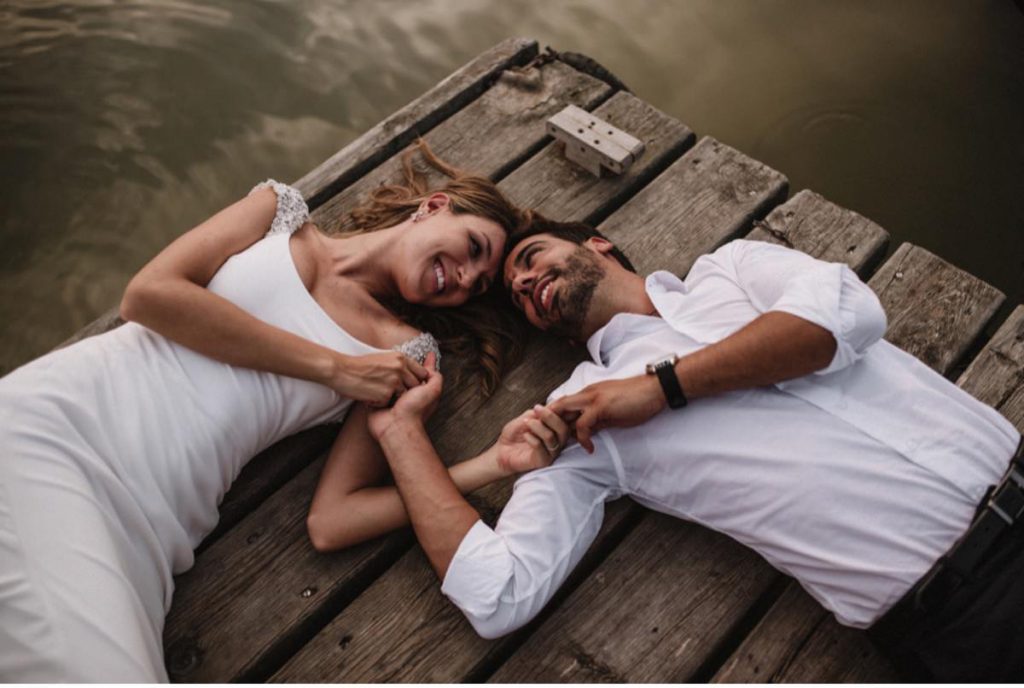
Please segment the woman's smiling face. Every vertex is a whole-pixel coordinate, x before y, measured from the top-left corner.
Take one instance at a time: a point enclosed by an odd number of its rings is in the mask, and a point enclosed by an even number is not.
[[[493,221],[479,216],[451,213],[448,196],[439,193],[431,196],[421,207],[421,218],[410,223],[401,240],[402,244],[394,275],[400,295],[407,302],[432,307],[454,307],[465,303],[469,298],[484,293],[494,281],[500,265],[506,238],[505,230]]]

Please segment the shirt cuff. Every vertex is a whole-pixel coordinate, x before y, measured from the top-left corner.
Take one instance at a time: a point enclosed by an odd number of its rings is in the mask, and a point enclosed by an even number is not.
[[[785,295],[769,310],[789,313],[829,330],[836,342],[836,351],[828,366],[815,372],[821,376],[844,368],[859,360],[867,343],[863,346],[857,346],[859,337],[855,336],[858,325],[858,295],[856,285],[846,282],[859,281],[847,267],[841,264],[826,264],[797,278],[787,285]]]
[[[486,618],[497,610],[501,596],[513,575],[512,558],[502,538],[479,519],[463,538],[449,566],[440,590],[466,614],[473,617]]]

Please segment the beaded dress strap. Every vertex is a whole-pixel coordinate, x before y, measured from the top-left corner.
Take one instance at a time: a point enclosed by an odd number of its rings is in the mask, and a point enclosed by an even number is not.
[[[392,349],[399,352],[423,365],[427,355],[432,352],[435,354],[435,368],[439,369],[440,365],[441,356],[438,344],[434,337],[430,333],[424,332],[409,340],[397,346]]]
[[[265,236],[283,233],[292,234],[310,219],[309,209],[301,193],[293,187],[276,181],[271,178],[258,184],[250,191],[249,195],[264,188],[270,188],[277,194],[277,210],[270,228]]]

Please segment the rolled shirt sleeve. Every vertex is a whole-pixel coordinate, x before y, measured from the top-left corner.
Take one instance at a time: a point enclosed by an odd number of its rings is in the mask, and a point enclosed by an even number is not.
[[[598,451],[593,456],[587,455],[577,445],[570,447],[554,465],[527,474],[518,480],[511,498],[493,531],[480,520],[473,526],[462,541],[448,569],[441,590],[465,615],[479,635],[485,638],[497,638],[529,622],[544,606],[580,560],[598,533],[603,519],[605,501],[620,496],[615,487],[615,472],[597,434]]]
[[[829,331],[836,340],[836,351],[830,364],[815,373],[820,375],[838,371],[854,363],[862,357],[867,349],[884,335],[887,325],[885,312],[873,291],[845,264],[820,261],[799,251],[763,242],[739,240],[732,242],[716,252],[715,257],[732,271],[737,282],[760,312],[776,311],[788,313],[818,325]]]

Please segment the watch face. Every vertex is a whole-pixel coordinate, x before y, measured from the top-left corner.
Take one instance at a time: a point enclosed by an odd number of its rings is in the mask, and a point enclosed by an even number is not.
[[[668,357],[651,362],[646,365],[646,370],[647,374],[655,374],[658,369],[668,366],[672,366],[677,362],[678,358],[675,354]]]

